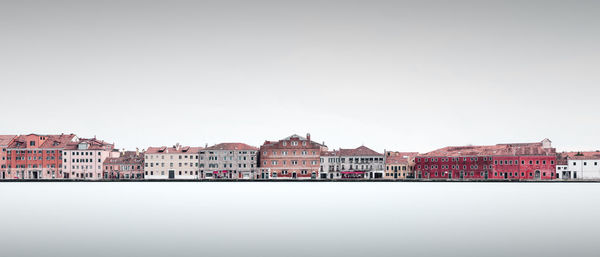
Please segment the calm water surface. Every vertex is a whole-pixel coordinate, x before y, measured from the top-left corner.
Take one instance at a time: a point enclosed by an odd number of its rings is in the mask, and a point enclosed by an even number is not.
[[[495,183],[0,183],[0,256],[598,256],[600,243],[600,184]]]

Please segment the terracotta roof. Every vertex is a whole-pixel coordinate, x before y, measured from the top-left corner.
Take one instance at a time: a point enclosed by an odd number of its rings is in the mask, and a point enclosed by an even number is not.
[[[0,146],[8,146],[16,136],[17,135],[0,135]]]
[[[592,159],[600,159],[600,151],[577,151],[575,152],[564,152],[557,154],[558,158],[561,159],[581,160]]]
[[[308,139],[304,137],[295,134],[292,135],[287,137],[283,139],[276,141],[270,141],[266,140],[262,146],[273,146],[283,141],[289,141],[287,140],[297,139],[301,141],[308,141]],[[310,142],[311,146],[316,147],[321,147],[321,146],[325,147],[325,145],[323,144],[321,144],[311,140]]]
[[[47,140],[42,144],[40,148],[46,149],[49,148],[64,148],[77,137],[73,134],[65,135],[67,134],[63,134],[61,135],[49,135]]]
[[[334,150],[335,151],[321,151],[321,154],[319,155],[324,156],[339,156],[339,152]]]
[[[502,144],[482,146],[451,146],[439,149],[422,155],[423,156],[482,156],[505,155],[548,155],[555,154],[555,148],[543,148],[541,143],[518,143],[514,144]]]
[[[114,149],[114,144],[111,144],[104,141],[93,138],[87,139],[83,138],[79,138],[79,140],[74,142],[69,142],[65,148],[65,150],[76,150],[78,149],[78,145],[82,143],[87,143],[88,145],[87,151],[88,150],[110,150]]]
[[[393,156],[408,157],[414,157],[420,154],[417,152],[401,152],[387,151],[386,153],[388,156],[388,158]]]
[[[142,164],[144,161],[144,153],[140,153],[138,154],[134,151],[126,151],[121,153],[121,156],[113,158],[112,157],[106,158],[103,164],[134,164]]]
[[[354,149],[342,149],[341,147],[339,151],[341,156],[383,156],[383,154],[377,152],[365,146],[361,146]]]
[[[390,156],[386,158],[385,163],[386,164],[408,164],[409,160],[410,159],[403,157],[405,156]]]
[[[31,134],[26,135],[21,135],[16,137],[10,144],[7,148],[12,148],[23,149],[27,148],[27,138],[32,136],[39,137],[45,137],[42,144],[33,148],[40,149],[57,149],[64,148],[72,141],[77,138],[74,134],[47,135]]]
[[[200,153],[198,152],[204,148],[200,147],[196,147],[184,146],[174,145],[176,146],[168,147],[164,146],[160,147],[148,147],[148,149],[144,152],[147,154],[195,154]]]
[[[256,151],[259,149],[258,148],[242,143],[221,143],[205,148],[205,150],[243,150]]]

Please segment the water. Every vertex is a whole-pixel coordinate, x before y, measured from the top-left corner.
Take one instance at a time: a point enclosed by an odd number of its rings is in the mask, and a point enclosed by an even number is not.
[[[548,183],[334,183],[0,183],[0,252],[2,256],[402,256],[597,256],[597,246],[600,242],[600,184]]]

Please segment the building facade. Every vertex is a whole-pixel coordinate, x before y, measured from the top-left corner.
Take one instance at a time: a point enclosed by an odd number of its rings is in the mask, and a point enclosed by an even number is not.
[[[490,146],[470,146],[448,147],[415,157],[415,171],[417,178],[432,179],[476,179],[519,180],[549,180],[555,178],[557,159],[555,149],[551,147],[551,141],[545,138],[542,142],[534,143],[501,144]]]
[[[593,151],[589,152],[572,152],[562,153],[558,155],[558,158],[562,160],[565,163],[559,167],[557,165],[557,175],[562,179],[577,179],[581,180],[592,179],[600,179],[600,151]]]
[[[306,138],[297,135],[293,135],[277,141],[267,141],[260,147],[259,156],[260,179],[317,179],[319,175],[321,151],[327,151],[327,147],[323,144],[319,144],[311,140],[310,134],[307,134]]]
[[[62,162],[63,179],[94,180],[98,180],[103,179],[103,163],[105,159],[109,157],[114,148],[114,144],[110,144],[95,138],[88,139],[80,138],[74,142],[69,142],[63,151]]]
[[[144,158],[144,178],[149,180],[156,179],[199,179],[199,153],[202,148],[198,147],[182,146],[178,144],[171,147],[161,146],[163,147],[150,147],[145,151]]]
[[[139,180],[144,179],[144,152],[134,151],[113,151],[110,157],[105,159],[103,163],[103,178],[111,180]]]
[[[73,134],[49,135],[30,134],[17,136],[10,144],[7,148],[6,156],[7,162],[6,177],[10,179],[54,179],[63,178],[62,165],[62,153],[69,143],[76,142],[78,138]]]
[[[340,171],[342,179],[382,179],[384,175],[384,168],[385,164],[384,159],[384,155],[373,150],[365,146],[361,146],[353,149],[345,149],[341,148],[339,149],[340,163]]]
[[[319,179],[341,179],[340,166],[341,162],[339,152],[340,151],[321,151],[320,162]]]
[[[199,162],[200,178],[205,179],[253,179],[258,177],[258,167],[257,163],[258,159],[258,148],[242,143],[223,143],[207,147],[199,152]]]
[[[7,158],[6,160],[7,154],[7,149],[8,147],[12,142],[16,136],[17,135],[0,135],[0,179],[7,179],[7,172],[6,174],[7,168]]]
[[[401,179],[414,178],[414,158],[419,154],[415,152],[393,152],[387,151],[384,153],[385,159],[385,168],[384,179]]]

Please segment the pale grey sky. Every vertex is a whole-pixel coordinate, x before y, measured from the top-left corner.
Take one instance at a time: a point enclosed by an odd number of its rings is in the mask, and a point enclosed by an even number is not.
[[[239,141],[258,146],[264,141],[310,132],[315,141],[324,141],[331,148],[349,148],[364,144],[376,150],[428,151],[448,145],[535,141],[549,137],[560,150],[600,149],[600,120],[598,116],[600,87],[600,2],[596,1],[1,1],[0,6],[0,102],[4,108],[0,125],[0,133],[75,133],[83,137],[97,136],[125,148],[171,145],[177,142],[187,145]]]

